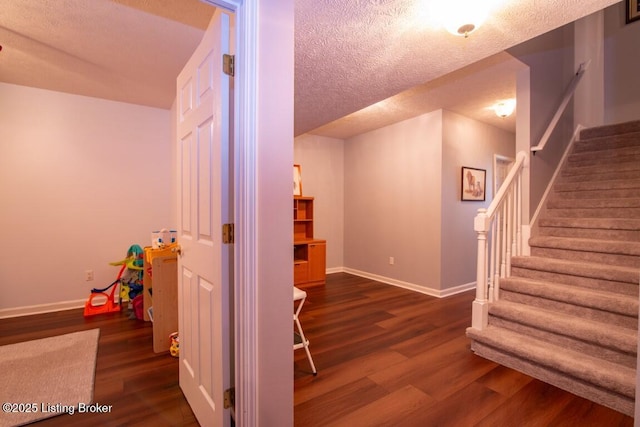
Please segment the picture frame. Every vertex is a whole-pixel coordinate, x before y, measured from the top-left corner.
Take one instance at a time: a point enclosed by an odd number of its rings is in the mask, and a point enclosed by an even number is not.
[[[302,196],[302,190],[301,173],[301,169],[300,165],[294,164],[293,167],[293,195],[296,196]]]
[[[486,169],[481,169],[463,166],[461,170],[461,201],[485,201],[486,193]]]
[[[628,24],[635,21],[640,20],[640,5],[639,0],[626,0],[626,23]]]

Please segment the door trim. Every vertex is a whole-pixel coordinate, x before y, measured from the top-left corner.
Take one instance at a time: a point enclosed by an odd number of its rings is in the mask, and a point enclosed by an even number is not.
[[[257,426],[259,375],[258,376],[257,273],[257,213],[256,209],[257,191],[257,136],[256,132],[257,94],[258,0],[200,0],[231,11],[235,14],[235,23],[232,33],[236,48],[236,74],[234,78],[234,155],[234,204],[236,236],[234,247],[234,313],[235,405],[236,426]]]

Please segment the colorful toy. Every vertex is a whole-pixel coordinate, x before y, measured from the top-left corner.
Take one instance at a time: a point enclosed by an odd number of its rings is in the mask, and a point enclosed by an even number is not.
[[[178,332],[175,332],[170,335],[170,352],[171,356],[175,357],[179,357],[179,336]]]
[[[92,289],[90,297],[85,304],[84,316],[87,317],[99,314],[117,312],[121,310],[121,304],[116,302],[115,295],[116,289],[120,287],[119,302],[133,301],[136,296],[142,293],[143,268],[144,260],[144,250],[138,245],[131,245],[128,250],[126,258],[120,261],[110,263],[110,265],[121,266],[116,280],[110,285],[102,289]],[[99,303],[93,299],[97,297],[105,297],[104,303]],[[110,288],[112,288],[109,294],[105,292]]]
[[[120,261],[110,263],[110,265],[122,265],[126,267],[124,275],[120,280],[120,300],[126,302],[131,301],[142,292],[144,253],[143,249],[139,245],[135,244],[128,249],[126,258]]]
[[[123,265],[116,280],[110,285],[102,289],[92,288],[90,298],[86,301],[84,309],[84,316],[87,317],[99,314],[117,312],[121,310],[121,305],[116,302],[114,297],[117,286],[120,282],[122,274],[126,267],[127,266]],[[105,304],[94,304],[93,299],[97,296],[102,296],[106,298]],[[110,288],[113,288],[108,296],[106,291]]]

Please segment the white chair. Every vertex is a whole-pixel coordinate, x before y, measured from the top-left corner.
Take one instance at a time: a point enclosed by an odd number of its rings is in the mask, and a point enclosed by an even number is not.
[[[293,350],[304,348],[314,376],[318,374],[314,364],[309,348],[309,340],[305,336],[299,320],[299,315],[306,299],[307,293],[304,291],[294,286],[293,289],[294,311],[293,318],[297,331],[294,331],[294,341]]]

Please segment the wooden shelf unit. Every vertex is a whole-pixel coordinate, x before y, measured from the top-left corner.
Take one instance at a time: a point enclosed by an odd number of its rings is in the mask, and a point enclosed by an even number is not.
[[[294,238],[293,247],[294,269],[294,285],[309,284],[324,284],[326,279],[326,241],[321,239],[314,238],[313,215],[314,201],[314,197],[295,196],[293,202],[293,230]]]

